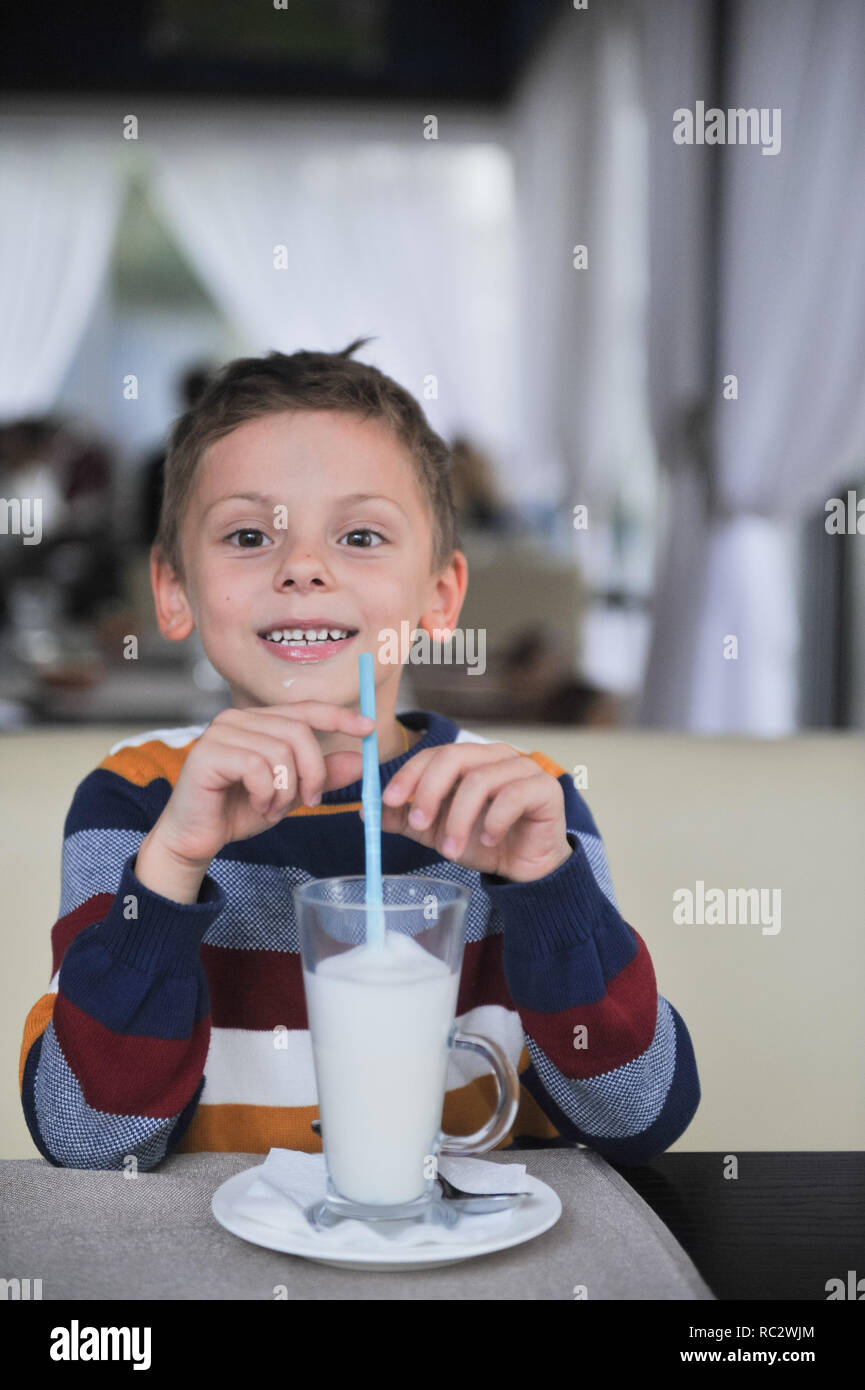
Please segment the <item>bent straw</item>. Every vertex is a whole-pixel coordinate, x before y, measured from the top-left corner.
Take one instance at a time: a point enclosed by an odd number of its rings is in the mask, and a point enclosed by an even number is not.
[[[372,945],[383,946],[385,927],[382,906],[381,847],[381,786],[378,759],[377,730],[373,729],[362,741],[363,772],[362,777],[362,802],[364,822],[365,854],[365,901],[369,910],[367,914],[367,939]],[[373,653],[363,652],[358,655],[361,714],[376,718]]]

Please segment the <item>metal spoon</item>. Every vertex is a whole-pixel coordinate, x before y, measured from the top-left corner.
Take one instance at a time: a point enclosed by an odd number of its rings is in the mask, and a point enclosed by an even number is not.
[[[460,1209],[468,1214],[501,1211],[517,1205],[532,1194],[527,1191],[512,1193],[486,1194],[465,1192],[451,1183],[439,1173],[436,1179],[442,1191],[443,1199],[459,1205]]]

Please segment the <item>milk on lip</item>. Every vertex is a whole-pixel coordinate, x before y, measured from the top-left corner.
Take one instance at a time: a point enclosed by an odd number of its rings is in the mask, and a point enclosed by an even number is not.
[[[382,947],[365,943],[321,961],[314,972],[303,972],[319,1100],[320,1116],[329,1173],[340,1195],[354,1201],[379,1205],[409,1201],[421,1196],[425,1188],[424,1160],[431,1152],[441,1126],[442,1103],[448,1060],[448,1039],[455,1013],[459,976],[410,937],[388,929]]]

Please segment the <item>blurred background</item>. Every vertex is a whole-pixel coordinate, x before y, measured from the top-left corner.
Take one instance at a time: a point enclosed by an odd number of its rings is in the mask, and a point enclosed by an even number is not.
[[[155,0],[135,6],[37,2],[6,9],[0,66],[0,728],[77,722],[151,728],[212,718],[228,695],[199,645],[165,643],[155,628],[147,569],[168,427],[220,363],[237,354],[341,348],[358,335],[375,335],[362,355],[407,386],[451,445],[471,585],[459,625],[486,630],[486,673],[448,665],[406,668],[401,708],[432,707],[465,722],[617,726],[768,736],[865,725],[865,72],[865,9],[858,0],[609,0],[580,9],[568,0],[427,0],[292,0],[254,7],[236,0]],[[780,148],[674,142],[674,110],[707,107],[780,109]],[[826,523],[844,503],[842,532]]]

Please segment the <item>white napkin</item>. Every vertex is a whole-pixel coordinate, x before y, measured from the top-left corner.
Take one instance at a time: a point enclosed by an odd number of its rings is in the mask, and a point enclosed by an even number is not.
[[[331,1228],[315,1232],[304,1216],[303,1209],[326,1195],[327,1179],[324,1154],[272,1148],[244,1195],[235,1205],[236,1213],[265,1224],[314,1236],[324,1244],[347,1249],[382,1249],[397,1245],[482,1243],[507,1229],[517,1208],[491,1213],[462,1213],[451,1228],[426,1223],[378,1222],[373,1224],[357,1219],[346,1219]],[[466,1192],[518,1192],[526,1189],[524,1164],[501,1165],[472,1157],[439,1157],[438,1168],[442,1176]]]

